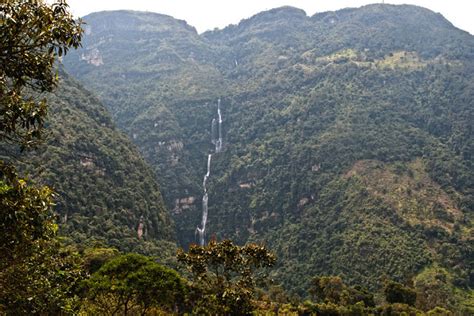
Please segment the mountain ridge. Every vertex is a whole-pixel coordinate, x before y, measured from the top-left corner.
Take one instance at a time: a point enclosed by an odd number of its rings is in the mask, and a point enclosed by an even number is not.
[[[91,46],[104,54],[104,65],[89,65],[72,53],[65,61],[66,67],[93,90],[99,93],[121,128],[132,138],[154,169],[166,202],[177,224],[177,234],[182,246],[195,242],[195,229],[200,221],[202,182],[208,154],[213,152],[211,121],[215,114],[217,98],[222,100],[224,150],[212,157],[212,175],[208,183],[209,197],[208,232],[219,239],[230,238],[241,244],[250,241],[265,242],[281,257],[274,275],[282,280],[285,286],[303,296],[307,295],[308,275],[334,274],[343,276],[350,283],[379,289],[385,276],[407,283],[424,269],[439,265],[449,268],[457,286],[472,286],[472,214],[474,203],[472,150],[473,87],[472,80],[474,37],[457,29],[431,11],[411,6],[374,5],[303,17],[301,11],[285,8],[255,16],[238,25],[204,33],[191,39],[187,34],[178,33],[165,40],[150,40],[151,49],[145,50],[140,42],[122,33],[128,47],[94,42]],[[110,50],[131,50],[143,48],[143,58],[127,60],[111,57]],[[161,58],[162,44],[180,56],[179,63]],[[115,80],[135,66],[147,74],[119,81]],[[377,176],[388,179],[385,190],[370,179]],[[445,198],[441,201],[426,192],[437,192]],[[362,174],[346,177],[350,170],[360,170]],[[285,14],[296,15],[296,19],[284,18]],[[424,213],[431,220],[421,221]],[[91,49],[86,42],[83,52]]]

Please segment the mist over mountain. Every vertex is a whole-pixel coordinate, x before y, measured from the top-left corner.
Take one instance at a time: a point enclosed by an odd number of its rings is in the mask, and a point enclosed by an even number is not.
[[[66,69],[99,97],[110,112],[113,120],[132,140],[153,169],[165,202],[176,224],[177,239],[183,248],[197,241],[195,232],[201,221],[203,182],[209,154],[213,154],[207,188],[210,206],[205,237],[230,238],[241,244],[250,241],[263,242],[277,253],[278,263],[273,275],[287,288],[305,297],[311,276],[326,274],[340,275],[350,283],[378,289],[386,278],[423,285],[443,275],[446,291],[453,293],[473,286],[473,234],[472,227],[474,200],[473,136],[474,108],[474,36],[456,28],[440,15],[419,7],[374,4],[355,9],[347,9],[307,16],[304,11],[288,6],[260,13],[235,25],[201,34],[185,22],[160,14],[126,11],[99,12],[84,17],[86,32],[82,49],[68,55],[64,61]],[[221,98],[223,151],[216,151],[212,122],[216,117],[217,101]],[[171,230],[164,221],[151,221],[150,236],[162,236],[157,228]],[[445,306],[460,304],[464,299],[460,294]],[[149,205],[138,195],[134,202]],[[139,215],[135,212],[131,221],[136,223]]]

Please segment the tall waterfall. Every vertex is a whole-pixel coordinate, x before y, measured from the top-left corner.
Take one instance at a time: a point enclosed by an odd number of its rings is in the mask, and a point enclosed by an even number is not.
[[[218,139],[215,146],[215,152],[218,153],[222,150],[222,129],[221,127],[222,123],[222,119],[220,107],[220,103],[221,101],[219,97],[217,106],[218,124]]]
[[[210,175],[210,168],[211,164],[212,154],[208,154],[207,168],[207,172],[204,177],[203,180],[203,187],[204,193],[202,201],[202,211],[201,228],[197,227],[196,231],[199,236],[199,241],[201,246],[205,245],[204,244],[204,237],[207,220],[208,212],[208,200],[207,185],[207,181]]]
[[[208,201],[207,182],[210,176],[211,168],[211,163],[213,154],[208,154],[207,167],[207,171],[203,179],[203,192],[204,192],[202,200],[202,212],[201,227],[198,226],[196,229],[196,233],[199,237],[199,242],[202,247],[205,243],[205,235],[208,213]],[[222,122],[222,117],[220,107],[220,103],[221,101],[219,97],[217,105],[217,129],[216,126],[216,120],[214,117],[211,124],[211,141],[215,146],[215,153],[218,153],[222,151],[222,130],[221,126]]]
[[[217,136],[216,131],[216,119],[214,118],[212,119],[211,128],[211,140],[212,144],[217,145],[217,139],[216,141]]]
[[[207,181],[210,175],[210,167],[212,156],[212,154],[210,154],[208,155],[207,168],[207,173],[205,175],[203,179],[203,187],[204,193],[207,193]]]

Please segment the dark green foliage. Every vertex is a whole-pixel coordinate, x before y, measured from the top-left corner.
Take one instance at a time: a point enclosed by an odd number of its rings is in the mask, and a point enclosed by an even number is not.
[[[343,283],[341,278],[337,277],[317,277],[312,280],[312,284],[310,289],[310,293],[311,293],[315,301],[322,302],[339,303],[341,300],[342,291],[344,290],[345,286]]]
[[[469,314],[468,310],[458,309],[454,309],[450,310],[437,306],[433,308],[415,308],[413,305],[416,298],[416,294],[414,290],[392,281],[386,282],[387,286],[385,291],[386,295],[390,296],[391,302],[387,303],[381,303],[380,298],[374,299],[380,293],[373,293],[366,290],[362,290],[360,286],[350,287],[344,284],[340,277],[329,276],[315,277],[312,282],[311,293],[315,296],[315,300],[296,303],[293,304],[293,311],[297,311],[298,315],[345,315],[350,316],[361,315],[377,315],[381,316],[400,315],[410,315],[414,316],[429,315],[460,315]],[[283,313],[288,310],[288,306],[277,306],[278,311]]]
[[[60,69],[53,68],[57,58],[65,55],[69,48],[77,48],[81,39],[80,21],[76,21],[68,11],[64,0],[50,5],[42,1],[7,1],[0,4],[0,227],[0,314],[43,315],[76,314],[80,308],[78,293],[80,283],[88,272],[96,271],[111,254],[106,251],[85,254],[87,261],[84,266],[77,252],[64,246],[57,238],[58,225],[54,221],[59,217],[61,222],[61,233],[67,236],[68,242],[88,244],[109,244],[118,248],[159,254],[166,259],[173,251],[173,227],[164,207],[157,185],[137,151],[123,135],[116,131],[106,111],[92,95],[71,79]],[[143,288],[140,297],[145,309],[164,304],[170,309],[175,305],[176,297],[167,296],[156,302],[155,293],[164,289],[174,290],[172,282],[179,283],[178,275],[150,261],[141,275],[136,275],[134,282]],[[17,175],[13,165],[17,165],[22,173],[29,173],[41,186]],[[171,274],[176,280],[169,282],[148,284],[152,278],[162,280]],[[34,146],[36,150],[24,153],[25,148],[30,149]],[[56,202],[55,215],[52,210]]]
[[[17,175],[13,164],[0,156],[0,314],[57,314],[72,313],[78,310],[78,298],[75,294],[77,285],[83,276],[77,255],[72,251],[64,249],[55,236],[57,229],[52,213],[53,193],[49,187],[35,184]],[[53,73],[53,65],[57,57],[66,53],[69,48],[78,48],[81,37],[80,22],[76,22],[70,14],[64,1],[46,5],[43,1],[3,1],[0,6],[0,149],[9,146],[15,149],[20,146],[21,150],[32,147],[41,139],[48,105],[46,101],[31,97],[31,93],[38,93],[52,90],[57,82],[57,78]]]
[[[28,256],[17,257],[5,267],[2,261],[2,266],[0,270],[0,313],[10,315],[16,314],[27,315],[38,314],[47,315],[72,315],[77,313],[81,306],[80,293],[80,283],[87,277],[82,268],[82,261],[75,249],[69,249],[56,240],[46,240],[42,239],[29,249],[33,252]]]
[[[389,281],[385,286],[384,290],[386,301],[391,304],[397,303],[406,304],[411,306],[415,305],[417,295],[415,291],[397,282]]]
[[[195,227],[199,224],[202,177],[205,172],[207,154],[212,151],[210,129],[217,97],[222,97],[224,151],[213,156],[209,193],[208,235],[216,234],[219,239],[230,238],[240,245],[250,241],[264,241],[281,257],[272,276],[281,278],[285,287],[305,297],[310,286],[308,275],[340,275],[350,285],[359,284],[372,290],[381,288],[385,278],[406,282],[434,263],[447,267],[464,289],[473,285],[468,275],[472,269],[472,211],[474,204],[473,137],[472,132],[474,88],[472,55],[474,44],[472,36],[455,28],[440,15],[419,7],[376,5],[306,16],[301,10],[285,7],[261,13],[236,25],[198,35],[185,24],[165,16],[125,11],[93,14],[85,18],[90,29],[83,50],[65,59],[66,67],[103,99],[119,126],[130,135],[154,170],[162,187],[165,202],[175,218],[180,244],[185,247],[195,240]]]
[[[23,172],[49,186],[55,191],[55,211],[58,216],[61,234],[68,237],[71,242],[81,243],[84,247],[99,246],[111,246],[123,251],[134,251],[151,254],[159,254],[165,257],[173,257],[174,248],[173,244],[174,238],[173,225],[165,209],[158,186],[152,176],[147,165],[140,156],[136,149],[124,135],[117,131],[105,109],[93,95],[62,71],[57,91],[46,96],[50,106],[46,129],[48,133],[43,146],[29,153],[21,154],[11,148],[3,147],[2,153],[22,166]],[[139,239],[139,228],[143,235]]]
[[[52,214],[52,193],[49,188],[36,186],[25,179],[19,178],[11,166],[5,166],[0,161],[0,228],[1,232],[0,237],[0,313],[43,314],[71,313],[78,309],[79,303],[76,289],[84,274],[81,269],[80,260],[75,252],[64,248],[55,238],[57,226],[54,222]]]
[[[454,311],[456,310],[468,313],[472,312],[472,300],[465,300],[460,307],[458,303],[459,297],[463,293],[455,288],[456,286],[457,277],[453,277],[453,274],[449,273],[447,269],[441,268],[436,266],[432,266],[425,269],[419,274],[416,277],[414,281],[414,288],[417,294],[417,299],[416,304],[417,308],[424,310],[430,310],[439,307]]]
[[[184,281],[175,271],[166,268],[147,257],[136,254],[125,254],[112,259],[107,262],[85,282],[87,297],[92,305],[86,305],[89,313],[112,314],[139,314],[144,315],[154,309],[158,309],[170,312],[183,307],[186,288]]]
[[[86,271],[90,274],[92,274],[98,270],[109,260],[119,255],[119,253],[116,249],[110,248],[88,248],[83,251],[82,255],[84,262],[84,267]]]
[[[190,299],[192,306],[193,313],[211,315],[215,314],[228,315],[249,315],[254,309],[253,301],[255,294],[255,287],[259,279],[258,270],[273,266],[276,260],[274,255],[263,246],[252,244],[248,244],[242,247],[235,245],[229,240],[218,242],[211,240],[208,245],[203,247],[191,245],[187,253],[180,249],[177,256],[179,262],[184,264],[192,275],[192,290]]]
[[[395,303],[396,304],[384,305],[378,306],[374,311],[376,315],[386,316],[397,315],[407,315],[412,316],[423,315],[422,311],[419,310],[411,306],[405,304]],[[453,313],[449,314],[449,313],[446,315],[450,315]]]
[[[440,307],[435,307],[435,308],[427,312],[427,315],[430,316],[448,316],[452,315],[452,311],[451,313],[450,311]]]
[[[30,88],[36,91],[51,91],[55,86],[57,79],[52,70],[56,58],[65,55],[70,48],[79,48],[82,32],[81,21],[75,21],[69,12],[67,4],[63,1],[58,1],[51,5],[38,1],[5,1],[0,4],[0,44],[2,48],[0,54],[0,140],[20,144],[23,148],[30,147],[41,138],[42,131],[47,110],[46,100],[38,100],[25,95],[25,89]]]
[[[18,177],[13,167],[4,164],[0,160],[0,229],[2,232],[0,239],[0,252],[2,255],[0,261],[0,271],[15,263],[19,259],[21,260],[30,256],[35,253],[38,244],[53,237],[57,228],[53,221],[51,209],[52,205],[52,191],[47,187],[36,187],[26,180]]]
[[[325,276],[321,277],[316,277],[312,279],[310,290],[309,290],[315,302],[322,303],[329,303],[347,306],[354,305],[361,303],[367,307],[373,307],[375,306],[373,294],[359,286],[354,287],[350,287],[343,283],[342,279],[339,277],[328,277]]]
[[[61,223],[61,234],[68,236],[71,241],[96,245],[108,245],[127,251],[133,250],[145,253],[160,253],[164,256],[172,256],[174,239],[173,226],[165,210],[159,189],[144,162],[136,150],[125,137],[116,130],[109,116],[98,100],[65,74],[61,67],[54,72],[53,66],[56,57],[62,56],[71,48],[78,48],[82,35],[81,22],[74,20],[67,10],[67,3],[61,1],[50,6],[36,1],[12,1],[1,5],[0,41],[3,47],[0,58],[1,67],[0,134],[0,159],[21,165],[20,170],[39,182],[50,186],[55,192],[55,209]],[[11,144],[20,143],[23,148],[38,144],[39,139],[46,143],[26,155]]]

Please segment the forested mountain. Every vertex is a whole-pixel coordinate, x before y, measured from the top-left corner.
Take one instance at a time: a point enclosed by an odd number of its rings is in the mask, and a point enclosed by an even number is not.
[[[10,148],[2,148],[2,155],[20,167],[22,173],[41,184],[49,185],[55,192],[55,211],[58,216],[61,235],[82,247],[103,246],[114,247],[123,251],[134,251],[148,254],[173,256],[175,237],[173,223],[165,208],[158,186],[147,165],[135,147],[124,134],[117,130],[107,111],[97,98],[61,70],[58,88],[52,93],[44,95],[50,104],[46,128],[45,141],[35,151],[25,152]]]
[[[286,7],[263,12],[224,29],[199,34],[184,22],[159,14],[124,11],[95,13],[83,18],[87,24],[82,49],[68,55],[64,62],[67,69],[100,97],[121,129],[129,135],[154,169],[166,203],[175,219],[178,239],[183,247],[196,240],[195,231],[201,220],[202,181],[209,153],[213,153],[208,187],[209,201],[207,237],[230,238],[241,244],[251,240],[264,242],[277,253],[278,259],[274,273],[287,287],[305,297],[311,276],[326,274],[342,275],[349,283],[378,288],[386,278],[413,283],[419,288],[435,286],[450,294],[433,298],[434,305],[452,306],[462,301],[459,290],[474,286],[472,225],[474,201],[473,135],[474,107],[474,36],[456,28],[440,15],[419,7],[375,4],[359,8],[314,14],[310,18],[302,10]],[[217,98],[221,98],[223,150],[215,154],[211,121],[216,118]]]

